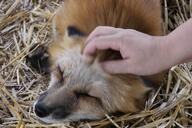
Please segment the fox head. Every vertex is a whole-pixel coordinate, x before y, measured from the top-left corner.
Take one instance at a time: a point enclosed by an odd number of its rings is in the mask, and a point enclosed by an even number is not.
[[[105,1],[97,0],[66,0],[64,4],[57,12],[54,19],[53,24],[54,41],[50,46],[48,50],[49,51],[51,67],[51,80],[48,89],[42,94],[38,98],[34,106],[35,113],[41,121],[48,123],[55,123],[68,121],[91,120],[101,119],[107,114],[118,112],[128,113],[129,112],[136,112],[143,109],[145,104],[147,94],[151,88],[147,87],[142,77],[126,74],[111,75],[104,72],[100,66],[99,61],[111,59],[119,59],[120,57],[119,53],[109,50],[104,52],[98,51],[99,55],[97,55],[92,63],[82,56],[82,52],[85,46],[85,41],[88,35],[98,26],[109,26],[123,28],[130,28],[153,35],[161,35],[161,19],[160,2],[157,0],[103,0]],[[147,78],[154,83],[158,83],[161,78],[162,74]]]

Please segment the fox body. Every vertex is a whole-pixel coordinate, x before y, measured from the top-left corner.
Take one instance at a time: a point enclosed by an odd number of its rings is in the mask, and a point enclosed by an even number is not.
[[[146,101],[146,95],[151,88],[147,86],[145,80],[149,81],[155,85],[158,85],[164,74],[162,73],[157,75],[144,78],[144,79],[138,76],[127,74],[112,75],[105,73],[99,65],[99,61],[113,59],[118,59],[122,57],[117,52],[110,50],[104,52],[98,51],[99,55],[95,57],[93,64],[88,62],[82,56],[82,52],[85,46],[85,41],[88,35],[98,26],[109,26],[127,29],[133,29],[152,35],[162,35],[161,20],[161,15],[160,0],[65,0],[63,5],[57,11],[53,21],[53,28],[54,40],[50,45],[48,49],[51,75],[51,80],[48,88],[46,92],[40,95],[34,106],[35,112],[41,121],[48,123],[54,123],[68,121],[75,121],[88,119],[89,120],[94,120],[103,118],[107,114],[118,112],[128,113],[129,112],[136,112],[143,109]]]

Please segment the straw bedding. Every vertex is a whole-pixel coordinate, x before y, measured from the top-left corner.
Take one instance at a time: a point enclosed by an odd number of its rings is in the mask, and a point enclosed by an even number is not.
[[[48,126],[40,124],[35,117],[32,108],[33,103],[36,98],[47,86],[49,79],[50,78],[40,72],[35,71],[26,61],[26,57],[29,53],[29,49],[35,44],[39,45],[48,44],[51,40],[51,20],[56,9],[60,6],[62,1],[56,0],[37,0],[1,0],[0,3],[0,127],[15,127],[19,128],[30,127],[61,127],[65,128],[82,127],[89,128],[94,127],[98,128],[105,127],[118,127],[136,128],[134,127],[143,128],[169,128],[174,127],[183,128],[192,127],[192,64],[183,64],[172,68],[169,73],[165,83],[165,88],[161,88],[152,94],[146,103],[146,107],[144,111],[134,114],[127,114],[118,116],[106,115],[106,118],[100,121],[72,123],[60,124],[56,124]],[[165,32],[166,34],[173,30],[192,16],[192,0],[162,0],[162,5],[164,23],[163,24]]]

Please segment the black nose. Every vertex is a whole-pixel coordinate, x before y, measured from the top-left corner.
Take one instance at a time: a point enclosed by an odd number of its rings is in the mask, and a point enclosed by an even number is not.
[[[35,109],[34,110],[36,115],[41,118],[48,116],[50,113],[50,112],[46,106],[42,103],[38,103],[35,105]]]

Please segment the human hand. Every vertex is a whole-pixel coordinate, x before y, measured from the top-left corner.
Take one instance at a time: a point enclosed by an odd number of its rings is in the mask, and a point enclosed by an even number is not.
[[[150,75],[155,74],[170,67],[170,63],[167,63],[166,56],[168,56],[167,51],[164,47],[164,45],[162,45],[166,39],[166,37],[162,37],[152,36],[133,30],[116,28],[110,27],[97,27],[90,35],[87,40],[87,44],[84,50],[84,55],[88,57],[93,56],[96,51],[99,50],[105,50],[110,49],[114,50],[119,51],[123,59],[121,60],[113,60],[102,62],[101,63],[102,68],[107,72],[109,73],[116,74],[122,74],[127,73],[139,75]]]

